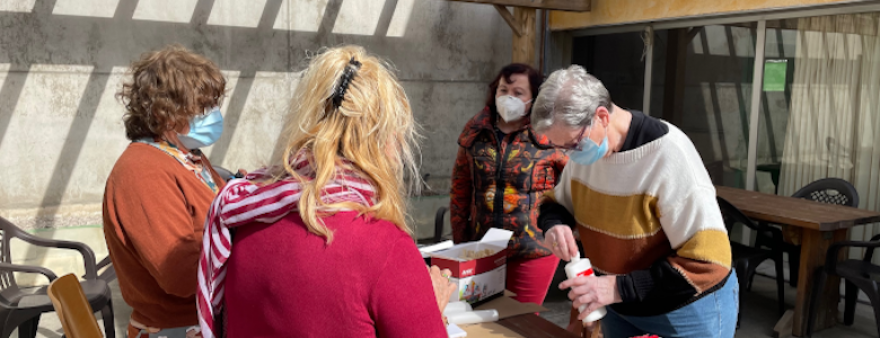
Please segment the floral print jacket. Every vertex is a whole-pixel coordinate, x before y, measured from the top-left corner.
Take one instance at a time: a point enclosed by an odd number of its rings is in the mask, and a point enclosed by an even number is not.
[[[560,176],[568,159],[562,152],[551,147],[545,135],[537,135],[528,124],[520,130],[506,135],[499,141],[493,124],[497,115],[487,107],[467,123],[458,141],[460,146],[452,175],[450,216],[453,233],[453,239],[456,243],[478,240],[492,227],[514,231],[514,235],[509,244],[509,257],[527,259],[544,257],[552,254],[548,248],[542,246],[543,234],[537,225],[539,206],[539,200],[545,191],[552,189]]]

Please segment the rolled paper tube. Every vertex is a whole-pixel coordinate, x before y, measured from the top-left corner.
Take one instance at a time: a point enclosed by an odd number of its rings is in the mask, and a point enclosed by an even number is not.
[[[448,303],[443,313],[448,316],[451,314],[464,312],[473,311],[473,310],[470,304],[466,302],[459,301],[457,302],[452,302]]]
[[[485,310],[455,313],[446,316],[449,322],[458,325],[469,324],[473,324],[487,322],[494,322],[499,320],[499,315],[496,310],[492,309],[493,310]]]
[[[450,240],[449,240],[435,244],[419,248],[419,251],[424,255],[422,256],[426,256],[426,254],[450,248],[454,246],[454,242]]]

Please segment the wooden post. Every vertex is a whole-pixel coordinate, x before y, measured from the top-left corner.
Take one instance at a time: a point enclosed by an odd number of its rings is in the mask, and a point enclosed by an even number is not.
[[[536,9],[530,8],[514,7],[514,16],[516,23],[521,27],[520,34],[513,33],[513,46],[512,62],[517,63],[522,63],[537,67],[535,54],[536,42]]]
[[[522,28],[521,26],[507,8],[503,6],[499,5],[494,5],[494,7],[498,12],[506,23],[508,24],[511,29],[513,33],[514,37],[522,35]]]
[[[462,1],[493,5],[505,21],[511,28],[513,32],[512,55],[512,62],[528,64],[535,68],[539,68],[536,55],[537,34],[544,34],[544,29],[536,33],[536,23],[537,9],[548,10],[557,10],[583,12],[591,10],[591,4],[593,0],[448,0],[452,1]],[[514,6],[514,11],[512,16],[505,6]]]

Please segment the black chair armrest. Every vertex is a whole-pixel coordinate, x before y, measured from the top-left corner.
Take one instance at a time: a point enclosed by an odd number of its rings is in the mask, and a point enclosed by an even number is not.
[[[29,233],[19,230],[14,233],[12,237],[17,238],[32,245],[49,248],[55,248],[75,250],[79,252],[83,256],[85,269],[86,273],[84,278],[93,280],[97,278],[97,274],[96,257],[92,249],[83,243],[71,241],[56,240],[43,238],[29,234]]]
[[[828,249],[826,256],[825,268],[827,272],[833,272],[836,268],[837,260],[840,250],[846,247],[856,247],[867,248],[872,253],[874,248],[880,247],[880,241],[842,241],[831,244]],[[870,259],[870,256],[866,254],[866,258]]]
[[[51,270],[41,267],[35,266],[31,266],[19,265],[8,263],[0,263],[0,271],[22,272],[29,273],[34,273],[41,274],[48,278],[50,282],[51,282],[58,278]]]
[[[870,262],[871,261],[873,256],[874,248],[867,248],[865,255],[863,260],[866,262]],[[876,241],[880,240],[880,234],[874,236],[869,240],[872,242],[876,242]]]
[[[435,216],[434,236],[433,241],[438,244],[442,239],[442,235],[444,226],[444,217],[449,208],[440,206],[438,209]]]

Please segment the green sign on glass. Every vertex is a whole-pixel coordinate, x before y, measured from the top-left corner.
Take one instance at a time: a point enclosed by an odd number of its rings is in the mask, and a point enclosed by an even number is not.
[[[781,59],[783,60],[769,60],[765,61],[763,83],[763,91],[768,92],[780,92],[785,90],[787,70],[787,60]]]

